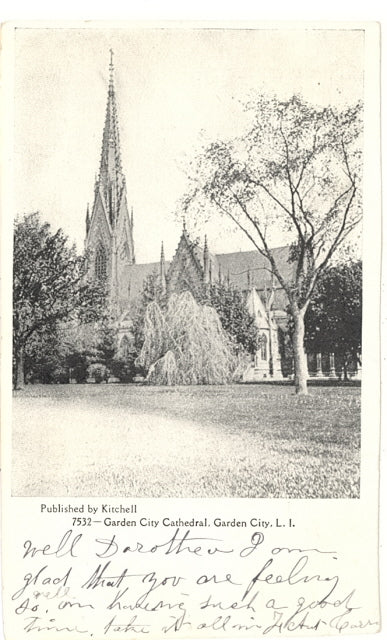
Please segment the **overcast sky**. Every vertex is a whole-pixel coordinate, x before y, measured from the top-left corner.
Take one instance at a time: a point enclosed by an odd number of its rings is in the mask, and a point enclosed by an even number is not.
[[[358,30],[284,29],[194,29],[188,23],[185,28],[89,29],[18,29],[15,53],[15,212],[39,211],[55,228],[59,226],[82,248],[85,230],[84,220],[87,202],[92,206],[95,175],[98,170],[107,95],[109,48],[114,49],[115,77],[123,167],[127,180],[128,204],[134,206],[136,259],[139,263],[158,260],[162,239],[169,259],[175,251],[181,228],[174,215],[177,201],[186,188],[183,168],[200,144],[199,134],[204,129],[206,139],[231,136],[241,131],[245,124],[239,101],[255,90],[275,93],[284,99],[297,92],[313,103],[343,105],[363,97],[363,32]],[[218,222],[193,232],[208,233],[210,250],[220,252],[253,248],[243,237],[221,231]]]

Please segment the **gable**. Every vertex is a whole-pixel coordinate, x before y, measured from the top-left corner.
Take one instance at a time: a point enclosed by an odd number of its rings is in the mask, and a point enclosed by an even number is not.
[[[126,264],[133,264],[134,260],[134,256],[132,235],[127,223],[121,225],[117,230],[117,243],[118,251],[117,256],[119,260]]]
[[[178,293],[189,289],[194,295],[202,290],[204,275],[203,269],[194,251],[195,247],[189,243],[184,234],[180,240],[179,244],[174,257],[171,263],[166,276],[168,289],[170,293],[174,292]]]
[[[125,190],[121,198],[117,221],[117,243],[119,248],[126,245],[128,249],[129,255],[129,261],[132,262],[134,261],[134,246],[129,214],[127,204],[126,195]]]
[[[89,230],[87,237],[86,244],[87,248],[94,248],[99,240],[106,247],[110,246],[112,231],[110,223],[107,217],[102,197],[98,190],[95,200]]]

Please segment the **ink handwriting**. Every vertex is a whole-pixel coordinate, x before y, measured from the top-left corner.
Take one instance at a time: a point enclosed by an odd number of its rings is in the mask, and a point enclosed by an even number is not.
[[[185,637],[188,632],[195,636],[243,634],[250,631],[264,636],[289,635],[301,630],[316,634],[368,629],[377,630],[379,623],[373,611],[364,606],[359,588],[348,581],[340,563],[340,553],[305,545],[275,546],[269,544],[262,532],[256,531],[237,544],[215,537],[197,536],[190,530],[176,529],[172,535],[144,540],[128,539],[127,534],[114,534],[109,538],[93,537],[91,533],[75,534],[70,528],[54,540],[34,541],[30,538],[21,543],[24,574],[14,576],[14,588],[10,597],[21,631],[30,636],[47,633],[70,638],[76,636],[113,638],[120,634],[158,637],[171,635]]]

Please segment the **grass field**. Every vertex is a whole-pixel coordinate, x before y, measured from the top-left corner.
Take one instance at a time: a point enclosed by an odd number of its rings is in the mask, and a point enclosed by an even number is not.
[[[264,385],[209,386],[168,388],[127,385],[35,385],[15,394],[13,408],[13,495],[36,496],[217,497],[306,498],[357,498],[360,490],[360,388],[311,388],[309,397],[297,398],[291,387]]]

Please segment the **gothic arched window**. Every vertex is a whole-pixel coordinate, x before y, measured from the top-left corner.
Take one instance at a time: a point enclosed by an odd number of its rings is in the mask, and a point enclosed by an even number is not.
[[[267,338],[266,334],[263,334],[261,340],[261,360],[266,361],[267,359]]]
[[[105,250],[100,243],[96,251],[95,264],[95,274],[98,279],[101,280],[105,279],[107,275],[107,263],[106,254]]]

